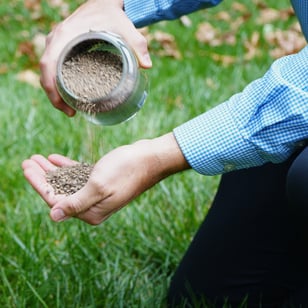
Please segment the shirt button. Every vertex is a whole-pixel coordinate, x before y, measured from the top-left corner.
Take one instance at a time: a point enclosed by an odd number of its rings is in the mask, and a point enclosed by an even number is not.
[[[235,165],[231,164],[225,164],[224,166],[224,170],[225,172],[229,172],[235,169]]]
[[[306,145],[306,141],[298,141],[300,142],[296,142],[295,145],[297,147],[301,148],[305,146]]]

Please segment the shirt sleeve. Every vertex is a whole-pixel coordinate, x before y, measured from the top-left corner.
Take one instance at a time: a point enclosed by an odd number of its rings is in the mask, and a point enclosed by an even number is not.
[[[136,27],[141,27],[149,25],[162,20],[172,20],[188,14],[201,9],[212,7],[223,1],[221,0],[155,0],[124,0],[124,8],[125,12],[129,19],[133,22]]]
[[[233,96],[228,100],[209,111],[185,123],[174,129],[174,134],[183,153],[191,167],[201,174],[210,175],[219,174],[233,170],[257,166],[269,162],[278,163],[284,161],[297,149],[303,145],[303,140],[308,139],[308,47],[305,47],[301,52],[276,60],[265,75],[251,83],[240,93]]]

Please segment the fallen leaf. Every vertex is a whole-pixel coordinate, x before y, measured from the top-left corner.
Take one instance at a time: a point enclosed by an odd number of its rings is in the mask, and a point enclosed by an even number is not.
[[[30,61],[30,62],[34,63],[37,62],[37,58],[34,47],[33,43],[30,41],[24,41],[20,43],[17,48],[17,56],[19,57],[23,55],[28,57]]]
[[[33,37],[32,42],[34,50],[35,53],[37,58],[40,58],[44,52],[46,39],[46,35],[42,33],[38,33]]]
[[[238,2],[234,2],[232,5],[232,9],[241,13],[241,14],[245,14],[249,12],[248,8],[243,4]]]
[[[223,11],[221,11],[215,15],[215,18],[218,20],[228,22],[232,20],[232,18],[229,13],[230,12]]]
[[[161,31],[156,31],[152,33],[149,33],[147,36],[149,43],[154,42],[158,43],[159,47],[157,51],[157,54],[161,56],[165,56],[172,57],[176,59],[180,59],[182,57],[180,52],[177,46],[176,41],[174,36],[168,33]]]
[[[265,40],[274,47],[273,48],[270,53],[272,57],[277,58],[287,55],[295,53],[302,49],[306,45],[306,41],[302,33],[301,33],[299,25],[296,23],[287,30],[280,30],[282,29],[275,30],[270,27],[266,28],[269,29],[264,34]]]
[[[24,3],[25,8],[28,9],[31,14],[31,18],[34,20],[37,20],[41,18],[42,14],[41,5],[40,0],[25,0]]]
[[[246,52],[244,56],[245,61],[246,60],[250,60],[259,55],[260,54],[260,50],[258,47],[260,39],[260,33],[256,31],[254,31],[249,41],[245,41],[244,44],[245,47],[247,51]]]
[[[1,64],[0,67],[0,73],[1,75],[7,73],[9,69],[7,65],[8,64]]]
[[[218,29],[214,28],[210,23],[206,22],[199,24],[197,31],[195,35],[197,40],[202,43],[205,43],[211,46],[220,46],[224,44],[229,45],[235,45],[236,41],[236,39],[235,32],[231,31],[225,33],[221,33]]]
[[[229,55],[223,55],[215,53],[211,54],[211,56],[214,61],[219,62],[224,66],[228,66],[232,64],[236,63],[237,59],[236,57]]]
[[[40,86],[40,78],[38,74],[31,70],[26,70],[19,72],[16,77],[17,80],[23,82],[24,82],[36,88],[39,88]]]
[[[68,5],[67,1],[61,0],[48,0],[48,3],[50,7],[59,9],[59,12],[62,17],[68,17],[70,13],[69,5]]]
[[[216,40],[218,36],[218,30],[211,25],[211,24],[207,22],[204,22],[200,24],[199,23],[198,28],[196,34],[196,38],[199,42],[204,43],[211,43],[212,46],[214,44],[214,40]]]
[[[260,10],[260,15],[258,19],[256,21],[257,24],[261,24],[272,23],[276,21],[283,20],[287,20],[291,17],[294,16],[294,12],[292,8],[290,6],[290,8],[282,10],[282,9],[279,10],[271,8],[267,8]]]
[[[24,0],[24,4],[25,8],[27,8],[29,10],[34,11],[39,10],[40,6],[40,0]]]

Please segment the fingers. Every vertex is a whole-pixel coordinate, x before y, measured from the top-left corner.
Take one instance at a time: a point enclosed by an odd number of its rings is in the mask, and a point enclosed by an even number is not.
[[[86,185],[74,194],[65,198],[61,199],[52,209],[50,215],[51,219],[58,222],[65,220],[70,217],[77,217],[89,223],[93,224],[97,224],[104,220],[105,216],[111,215],[110,210],[106,209],[105,213],[100,210],[99,213],[95,213],[95,204],[101,203],[110,196],[106,194],[93,183],[89,181]]]
[[[75,164],[76,162],[64,156],[57,154],[53,154],[47,159],[41,155],[35,154],[29,159],[23,161],[22,166],[25,178],[38,193],[49,206],[50,208],[65,196],[61,195],[55,195],[53,189],[51,185],[47,183],[45,175],[49,171],[54,170],[59,167],[65,166],[69,166]]]
[[[55,170],[57,167],[49,161],[43,156],[38,154],[34,154],[30,159],[24,161],[22,165],[23,168],[32,168],[39,174],[43,173],[43,176],[47,171],[51,170]]]
[[[61,51],[68,42],[79,34],[87,32],[90,30],[97,31],[108,31],[116,33],[122,36],[125,41],[129,44],[134,51],[138,60],[140,67],[147,69],[151,67],[152,65],[145,37],[138,31],[126,15],[120,3],[109,1],[89,1],[82,5],[72,14],[66,19],[55,27],[51,33],[47,36],[45,51],[40,61],[41,79],[41,84],[53,106],[63,112],[70,117],[75,115],[76,111],[64,102],[57,91],[56,84],[56,80],[57,60]],[[113,16],[117,16],[116,20]]]
[[[59,201],[63,196],[59,195],[56,196],[51,185],[49,185],[46,181],[45,175],[47,170],[52,170],[57,167],[49,163],[45,158],[45,162],[42,158],[44,157],[36,157],[41,162],[39,163],[33,159],[28,159],[23,161],[22,166],[25,177],[30,184],[34,189],[43,199],[47,204],[51,207]]]
[[[48,161],[57,166],[70,166],[75,164],[78,163],[78,162],[67,157],[59,154],[50,154],[48,157]]]
[[[122,23],[120,27],[120,33],[119,33],[123,38],[130,46],[134,51],[138,60],[140,67],[147,69],[152,67],[152,63],[148,49],[148,46],[146,38],[137,30],[133,24],[126,16],[124,12],[123,13]]]
[[[152,63],[149,52],[148,51],[147,42],[145,38],[140,33],[140,36],[136,37],[133,43],[135,43],[134,44],[133,48],[136,54],[140,67],[147,69],[152,67]]]
[[[41,74],[40,81],[41,85],[45,92],[48,98],[51,102],[55,108],[59,109],[70,117],[74,116],[76,111],[69,106],[65,103],[59,94],[56,88],[55,75],[56,77],[56,61],[49,57],[49,54],[45,53],[40,61],[40,68]]]
[[[57,209],[51,212],[52,219],[56,221],[61,221],[78,214],[88,209],[92,205],[97,203],[101,198],[101,194],[97,193],[97,185],[89,185],[84,188],[72,196],[59,195],[55,195],[53,187],[46,182],[46,172],[53,170],[59,167],[70,166],[76,164],[77,162],[59,154],[53,154],[49,155],[48,159],[41,155],[36,154],[29,159],[24,160],[22,164],[24,175],[27,180],[48,205],[48,206],[52,208],[56,205]]]

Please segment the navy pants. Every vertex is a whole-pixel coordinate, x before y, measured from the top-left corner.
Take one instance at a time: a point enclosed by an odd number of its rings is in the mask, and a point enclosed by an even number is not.
[[[308,307],[308,148],[306,148],[285,162],[280,164],[269,163],[264,166],[231,172],[222,176],[218,190],[211,208],[189,247],[173,277],[168,294],[168,306],[173,307]]]

